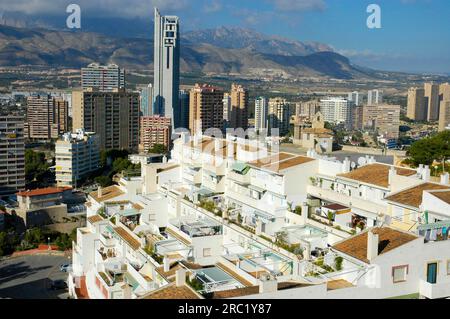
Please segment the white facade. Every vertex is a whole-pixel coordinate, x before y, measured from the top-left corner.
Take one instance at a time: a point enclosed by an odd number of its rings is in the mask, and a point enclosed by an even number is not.
[[[379,90],[375,89],[376,90],[369,90],[368,92],[367,101],[367,105],[374,105],[381,104],[383,101],[383,92]]]
[[[326,99],[322,99],[320,102],[320,110],[323,115],[326,122],[337,124],[344,124],[347,129],[351,129],[353,124],[352,117],[352,107],[351,103],[347,100],[343,98],[330,98]]]
[[[121,88],[125,88],[125,71],[119,68],[116,64],[102,65],[95,63],[91,63],[86,67],[81,69],[81,80],[82,88],[85,89],[90,88],[97,89],[104,92],[111,92]]]
[[[56,142],[55,147],[55,155],[56,159],[55,164],[56,180],[58,186],[69,186],[76,187],[76,183],[82,178],[87,176],[90,173],[98,169],[100,164],[99,161],[100,153],[97,136],[93,133],[87,133],[82,130],[77,130],[77,133],[67,133],[63,135],[61,139]]]
[[[259,131],[260,130],[268,129],[267,128],[268,105],[268,100],[264,97],[260,97],[255,100],[255,129]]]

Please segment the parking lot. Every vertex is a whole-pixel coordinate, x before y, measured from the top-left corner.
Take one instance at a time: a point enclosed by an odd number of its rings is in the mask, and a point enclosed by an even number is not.
[[[70,263],[69,259],[62,256],[42,255],[31,255],[18,257],[0,261],[0,298],[25,299],[66,299],[68,296],[67,289],[55,290],[50,289],[52,281],[62,279],[67,280],[67,273],[60,271],[60,264]]]

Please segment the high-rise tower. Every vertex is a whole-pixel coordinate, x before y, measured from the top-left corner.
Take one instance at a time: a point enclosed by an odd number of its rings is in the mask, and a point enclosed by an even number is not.
[[[179,92],[179,71],[180,49],[179,18],[175,16],[162,16],[155,7],[154,48],[154,112],[163,116],[172,118],[172,128],[175,129],[179,127],[180,117]]]

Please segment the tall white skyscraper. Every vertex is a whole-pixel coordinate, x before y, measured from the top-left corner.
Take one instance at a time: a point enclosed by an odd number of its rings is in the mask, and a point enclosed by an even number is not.
[[[383,100],[383,92],[376,89],[374,90],[369,90],[368,93],[367,101],[367,105],[374,105],[381,104]]]
[[[343,98],[327,98],[329,99],[324,99],[320,101],[320,110],[324,117],[324,120],[331,123],[338,124],[343,123],[347,129],[351,129],[353,124],[352,121],[352,110],[351,103],[347,100]]]
[[[361,101],[360,99],[359,92],[355,91],[348,94],[348,101],[353,103],[355,106],[359,106]]]
[[[264,97],[258,97],[255,101],[255,128],[256,130],[260,130],[267,129],[267,122],[268,106],[268,102],[266,98]]]
[[[179,88],[179,73],[180,47],[179,18],[176,16],[161,16],[157,8],[155,8],[154,47],[154,83],[153,87],[154,105],[154,113],[159,114],[163,116],[172,118],[172,128],[175,129],[179,127],[180,121]]]

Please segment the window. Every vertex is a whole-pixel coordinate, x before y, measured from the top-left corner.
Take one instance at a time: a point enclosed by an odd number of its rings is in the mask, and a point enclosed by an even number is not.
[[[403,265],[401,266],[397,266],[392,268],[393,283],[398,283],[406,281],[406,277],[408,273],[408,267],[407,265]]]
[[[203,257],[210,257],[211,255],[211,248],[204,248],[203,251]]]

